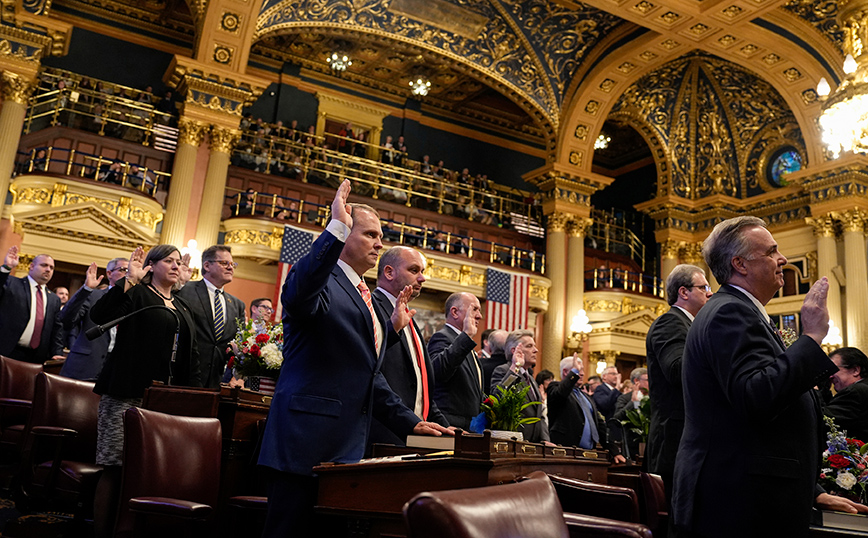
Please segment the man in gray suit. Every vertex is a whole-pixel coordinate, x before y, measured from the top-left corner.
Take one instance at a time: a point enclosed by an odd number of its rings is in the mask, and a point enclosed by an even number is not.
[[[505,349],[506,357],[510,362],[496,367],[492,375],[491,393],[496,395],[500,392],[494,390],[498,386],[509,386],[515,383],[520,382],[531,387],[526,396],[526,402],[539,402],[522,410],[522,416],[526,418],[534,417],[540,419],[538,422],[522,425],[523,440],[538,443],[548,443],[550,439],[548,427],[542,416],[542,399],[540,389],[533,376],[533,370],[536,365],[538,352],[532,332],[528,330],[519,330],[510,332],[506,340]]]
[[[204,387],[214,388],[219,387],[229,355],[227,350],[236,333],[236,319],[244,319],[246,307],[242,301],[224,291],[224,286],[232,281],[237,264],[233,260],[230,247],[223,245],[215,245],[206,249],[202,255],[202,270],[203,280],[188,283],[178,293],[187,303],[193,312],[196,326],[200,363],[201,379]]]
[[[97,289],[104,276],[97,277],[97,263],[92,263],[86,271],[85,283],[73,296],[59,314],[64,332],[69,333],[76,329],[77,335],[61,371],[61,375],[75,379],[91,381],[96,379],[113,347],[117,327],[112,328],[93,340],[86,338],[86,331],[95,326],[89,315],[91,305],[95,304],[106,292],[127,274],[128,260],[120,256],[109,261],[106,268],[106,274],[109,284],[109,288]]]

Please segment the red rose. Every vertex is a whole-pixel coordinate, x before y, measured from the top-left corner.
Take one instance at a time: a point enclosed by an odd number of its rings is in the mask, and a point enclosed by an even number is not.
[[[850,465],[850,461],[845,457],[839,454],[833,454],[828,457],[829,465],[835,468],[845,468]]]
[[[847,440],[848,444],[855,444],[857,448],[861,448],[865,443],[857,439],[848,438]]]
[[[486,398],[483,402],[483,404],[487,405],[491,405],[492,403],[492,401],[490,397],[486,397]]]
[[[256,336],[255,340],[257,344],[261,345],[267,343],[269,339],[269,335],[264,333],[261,333]]]
[[[234,357],[230,357],[229,362],[228,360],[227,368],[233,368],[235,357],[233,356]]]
[[[259,346],[254,344],[250,348],[250,354],[251,354],[256,357],[260,357],[261,356],[261,352]]]

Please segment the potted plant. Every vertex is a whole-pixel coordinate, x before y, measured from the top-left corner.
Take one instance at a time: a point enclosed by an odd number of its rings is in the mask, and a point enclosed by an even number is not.
[[[524,417],[521,412],[530,406],[540,404],[540,401],[526,401],[530,386],[526,383],[520,381],[508,386],[499,386],[481,403],[481,413],[471,421],[471,432],[482,433],[484,429],[492,429],[492,437],[524,439],[520,428],[526,424],[532,424],[539,421],[539,417]]]
[[[275,323],[249,320],[247,321],[237,320],[237,330],[235,338],[231,345],[230,349],[234,356],[229,360],[228,368],[234,368],[237,374],[245,378],[245,387],[254,390],[268,394],[273,394],[276,382],[283,360],[282,348],[283,342],[283,332],[281,323]]]

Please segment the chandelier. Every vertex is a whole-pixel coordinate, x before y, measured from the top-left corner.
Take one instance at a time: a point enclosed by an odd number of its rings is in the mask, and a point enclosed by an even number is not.
[[[416,96],[423,97],[427,95],[431,86],[431,82],[425,77],[420,75],[415,80],[411,80],[409,84],[412,94]]]
[[[611,141],[611,137],[602,133],[601,133],[595,141],[594,145],[594,149],[597,150],[602,149],[606,149]]]
[[[868,47],[868,29],[865,25],[868,21],[868,0],[852,0],[839,4],[838,21],[840,26],[845,29],[845,49],[847,53],[843,66],[845,78],[833,92],[825,77],[820,79],[817,88],[817,93],[823,101],[819,121],[822,132],[822,140],[835,159],[843,152],[868,153]]]
[[[327,58],[327,62],[334,73],[339,75],[345,71],[348,67],[352,65],[352,62],[346,53],[335,51],[330,54]]]

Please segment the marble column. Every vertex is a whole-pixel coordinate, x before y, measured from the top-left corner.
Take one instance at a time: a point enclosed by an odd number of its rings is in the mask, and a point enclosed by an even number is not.
[[[841,288],[837,278],[832,274],[832,269],[839,265],[837,255],[837,241],[838,223],[830,214],[820,217],[807,219],[808,224],[812,226],[817,242],[817,278],[824,276],[828,277],[829,283],[829,289],[827,297],[827,305],[831,319],[836,327],[843,328],[841,296]]]
[[[845,252],[846,298],[846,335],[845,346],[864,348],[866,341],[865,334],[868,321],[868,304],[865,299],[868,295],[868,253],[866,247],[866,222],[868,222],[868,213],[857,209],[840,214],[842,222],[843,236]]]
[[[564,320],[565,338],[571,337],[570,325],[573,317],[579,310],[584,309],[583,303],[585,262],[584,261],[584,239],[587,231],[593,223],[592,219],[576,217],[570,220],[566,225],[567,239],[566,291]]]
[[[679,263],[678,254],[680,246],[679,242],[672,239],[668,239],[661,244],[661,271],[660,275],[664,288],[666,280],[671,272]]]
[[[186,232],[187,221],[197,159],[198,148],[208,130],[208,125],[191,119],[182,118],[179,122],[179,137],[172,172],[171,182],[166,203],[166,210],[160,239],[162,243],[175,245],[180,248],[186,245],[187,240],[184,236]]]
[[[211,129],[209,142],[210,150],[209,159],[195,237],[201,250],[203,250],[216,243],[218,238],[229,163],[232,149],[240,138],[240,130],[221,128],[215,126]]]
[[[566,247],[565,228],[570,216],[559,211],[548,215],[548,221],[546,239],[546,275],[551,281],[551,287],[549,291],[549,305],[545,317],[542,348],[542,363],[539,369],[547,369],[556,373],[559,369],[559,364],[564,343],[564,328],[566,288]]]
[[[3,103],[0,112],[0,216],[2,214],[15,164],[15,159],[20,140],[22,128],[26,113],[28,100],[35,88],[34,84],[23,76],[7,71],[2,71],[2,89]]]

